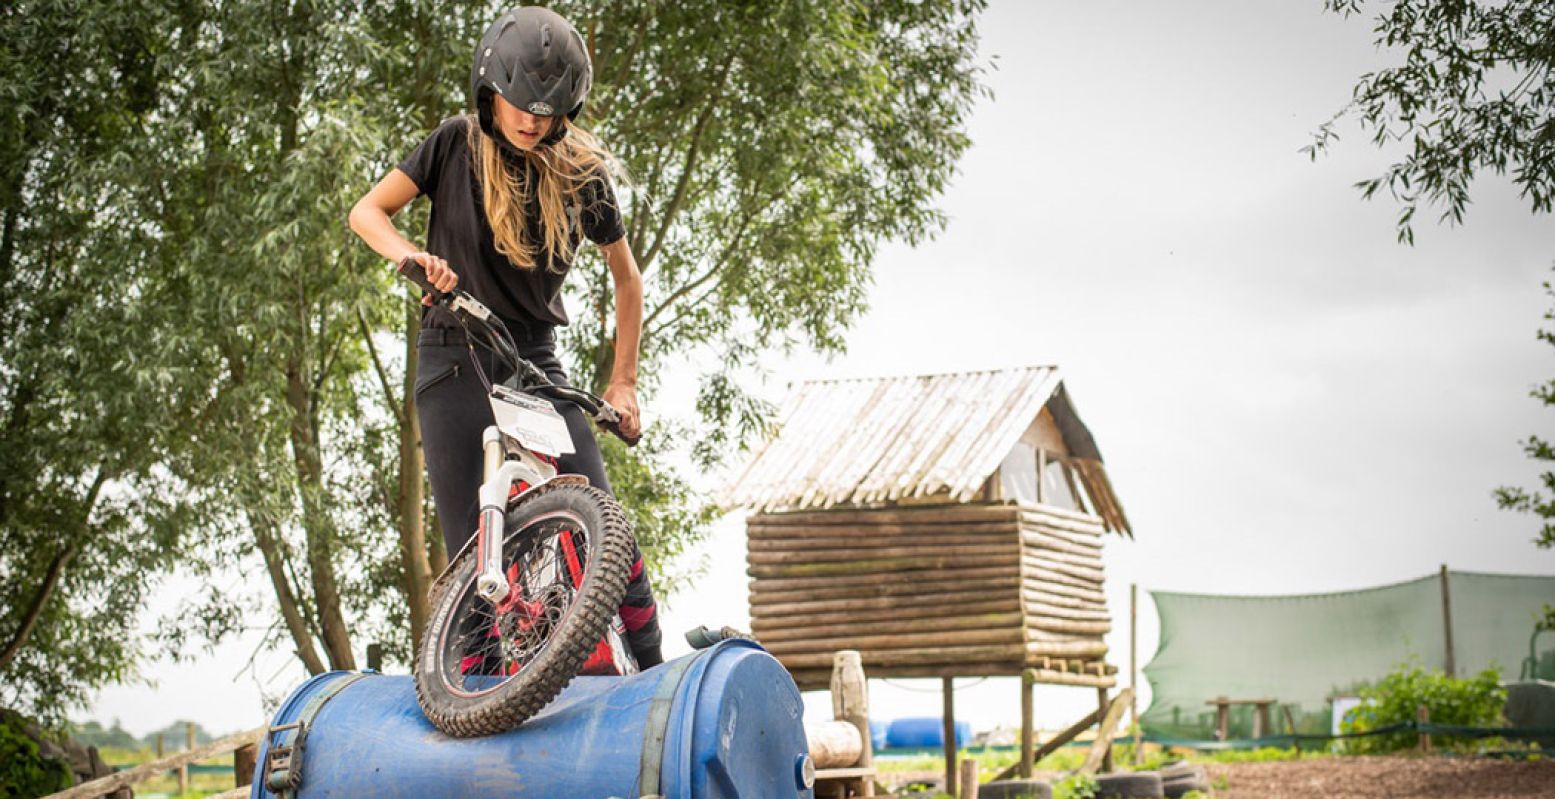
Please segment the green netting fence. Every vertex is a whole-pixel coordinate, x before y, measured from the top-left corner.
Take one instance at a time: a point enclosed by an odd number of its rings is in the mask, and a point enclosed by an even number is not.
[[[1266,734],[1290,734],[1285,709],[1298,735],[1324,735],[1332,730],[1332,699],[1349,695],[1410,660],[1432,669],[1444,669],[1447,653],[1441,575],[1433,575],[1403,583],[1347,592],[1288,596],[1236,596],[1151,592],[1160,617],[1160,641],[1156,654],[1143,671],[1152,688],[1152,703],[1140,718],[1144,732],[1159,739],[1210,740],[1216,736],[1216,709],[1209,703],[1216,698],[1275,700]],[[1555,576],[1520,576],[1451,571],[1447,577],[1455,671],[1461,677],[1498,665],[1505,679],[1516,679],[1529,651],[1530,639],[1544,604],[1555,604]],[[1555,633],[1538,638],[1537,677],[1555,680]],[[1251,738],[1254,709],[1250,706],[1232,706],[1229,722],[1229,738]]]

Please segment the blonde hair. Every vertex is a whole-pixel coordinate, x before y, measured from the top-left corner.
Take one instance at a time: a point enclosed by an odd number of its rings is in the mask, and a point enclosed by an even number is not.
[[[494,138],[483,131],[475,114],[467,116],[472,167],[482,192],[485,216],[494,234],[495,248],[520,270],[536,269],[544,252],[566,264],[574,258],[578,240],[571,226],[578,220],[569,218],[569,206],[578,207],[580,190],[590,181],[620,171],[613,157],[590,131],[559,116],[554,124],[566,126],[565,134],[558,141],[513,155],[511,147],[506,154]],[[536,195],[539,201],[541,242],[531,241],[526,209]],[[536,179],[526,180],[519,170],[524,168]],[[586,209],[576,208],[580,215]]]

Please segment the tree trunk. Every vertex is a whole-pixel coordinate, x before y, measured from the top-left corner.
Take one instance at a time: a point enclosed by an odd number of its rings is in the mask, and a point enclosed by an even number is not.
[[[428,592],[431,576],[424,522],[424,460],[420,445],[420,432],[415,403],[414,389],[418,362],[417,338],[420,327],[418,309],[412,308],[407,312],[406,329],[406,364],[403,386],[402,417],[399,424],[399,474],[398,513],[400,548],[411,627],[412,645],[419,645],[428,615]]]
[[[65,548],[53,558],[38,589],[34,592],[33,597],[16,632],[0,651],[0,673],[5,670],[24,646],[42,615],[43,610],[55,592],[69,563],[83,547],[87,539],[92,512],[106,477],[105,472],[100,468],[83,502],[84,509],[75,530],[65,531],[69,539]]]
[[[287,577],[278,537],[269,521],[261,514],[250,511],[248,516],[256,538],[257,545],[263,555],[269,576],[285,623],[295,645],[295,652],[311,676],[326,671],[314,645],[314,640]]]
[[[322,481],[322,462],[315,431],[317,426],[313,417],[313,400],[302,369],[294,362],[287,368],[287,400],[292,412],[290,435],[303,511],[303,523],[307,544],[307,555],[323,645],[331,668],[349,670],[356,669],[333,568],[334,530],[324,501],[325,491]]]

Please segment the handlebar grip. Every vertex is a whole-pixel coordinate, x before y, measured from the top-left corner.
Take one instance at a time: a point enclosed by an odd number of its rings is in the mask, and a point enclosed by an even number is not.
[[[438,290],[430,281],[423,265],[413,256],[406,256],[399,264],[397,272],[402,276],[435,298],[442,298],[446,294]]]

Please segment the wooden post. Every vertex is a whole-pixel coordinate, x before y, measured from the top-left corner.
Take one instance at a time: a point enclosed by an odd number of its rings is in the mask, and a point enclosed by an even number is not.
[[[160,759],[164,756],[164,734],[159,732],[156,736],[155,745],[155,750],[157,758]]]
[[[1099,702],[1098,711],[1102,716],[1104,723],[1110,706],[1108,689],[1104,687],[1097,688]],[[1101,768],[1103,772],[1111,772],[1114,767],[1110,741],[1104,752]],[[1098,730],[1098,740],[1100,739],[1102,731]],[[1113,718],[1113,724],[1115,727],[1117,719]]]
[[[1430,753],[1432,750],[1432,745],[1431,736],[1422,730],[1418,732],[1418,748],[1421,753]],[[1429,711],[1427,706],[1423,705],[1417,707],[1417,722],[1423,725],[1429,723]]]
[[[235,749],[234,754],[234,774],[236,787],[243,787],[251,785],[256,766],[257,752],[257,745],[250,743]]]
[[[178,768],[178,793],[180,796],[188,792],[189,788],[189,775],[188,764],[181,764]],[[186,744],[185,751],[192,751],[195,747],[195,735],[193,722],[186,722]]]
[[[1259,701],[1254,703],[1254,710],[1252,736],[1255,739],[1261,738],[1268,734],[1269,724],[1269,703],[1264,701]]]
[[[1105,708],[1104,712],[1099,711],[1100,719],[1096,740],[1092,744],[1082,765],[1079,770],[1084,773],[1094,774],[1100,770],[1111,770],[1110,750],[1119,724],[1123,719],[1128,697],[1125,695],[1132,690],[1125,687],[1120,695]]]
[[[1229,736],[1229,699],[1226,697],[1218,697],[1214,702],[1216,705],[1216,740],[1223,741],[1228,740]]]
[[[1143,762],[1142,733],[1139,723],[1137,708],[1137,583],[1132,583],[1130,587],[1130,670],[1129,686],[1131,690],[1130,705],[1130,719],[1133,726],[1133,761],[1136,766]]]
[[[835,653],[831,687],[834,718],[852,724],[858,731],[861,741],[861,754],[854,766],[863,769],[872,768],[872,739],[869,727],[867,685],[860,653],[854,650],[844,650]],[[862,796],[874,797],[874,778],[867,776],[862,781]]]
[[[367,647],[366,653],[367,669],[378,672],[382,672],[383,648],[381,643],[370,643]]]
[[[973,758],[968,758],[961,761],[960,766],[960,786],[959,799],[977,799],[979,787],[978,767],[977,761]]]
[[[1033,702],[1034,676],[1027,671],[1023,671],[1021,678],[1021,714],[1020,759],[1018,763],[1018,774],[1021,779],[1030,779],[1033,767],[1034,735],[1034,706]]]
[[[945,755],[946,771],[945,793],[951,796],[957,796],[957,748],[955,736],[955,727],[953,689],[953,678],[945,676],[942,680],[943,706],[943,742]]]
[[[1448,566],[1444,563],[1440,568],[1440,585],[1444,632],[1445,649],[1444,658],[1444,671],[1447,677],[1455,677],[1455,658],[1449,584]]]

